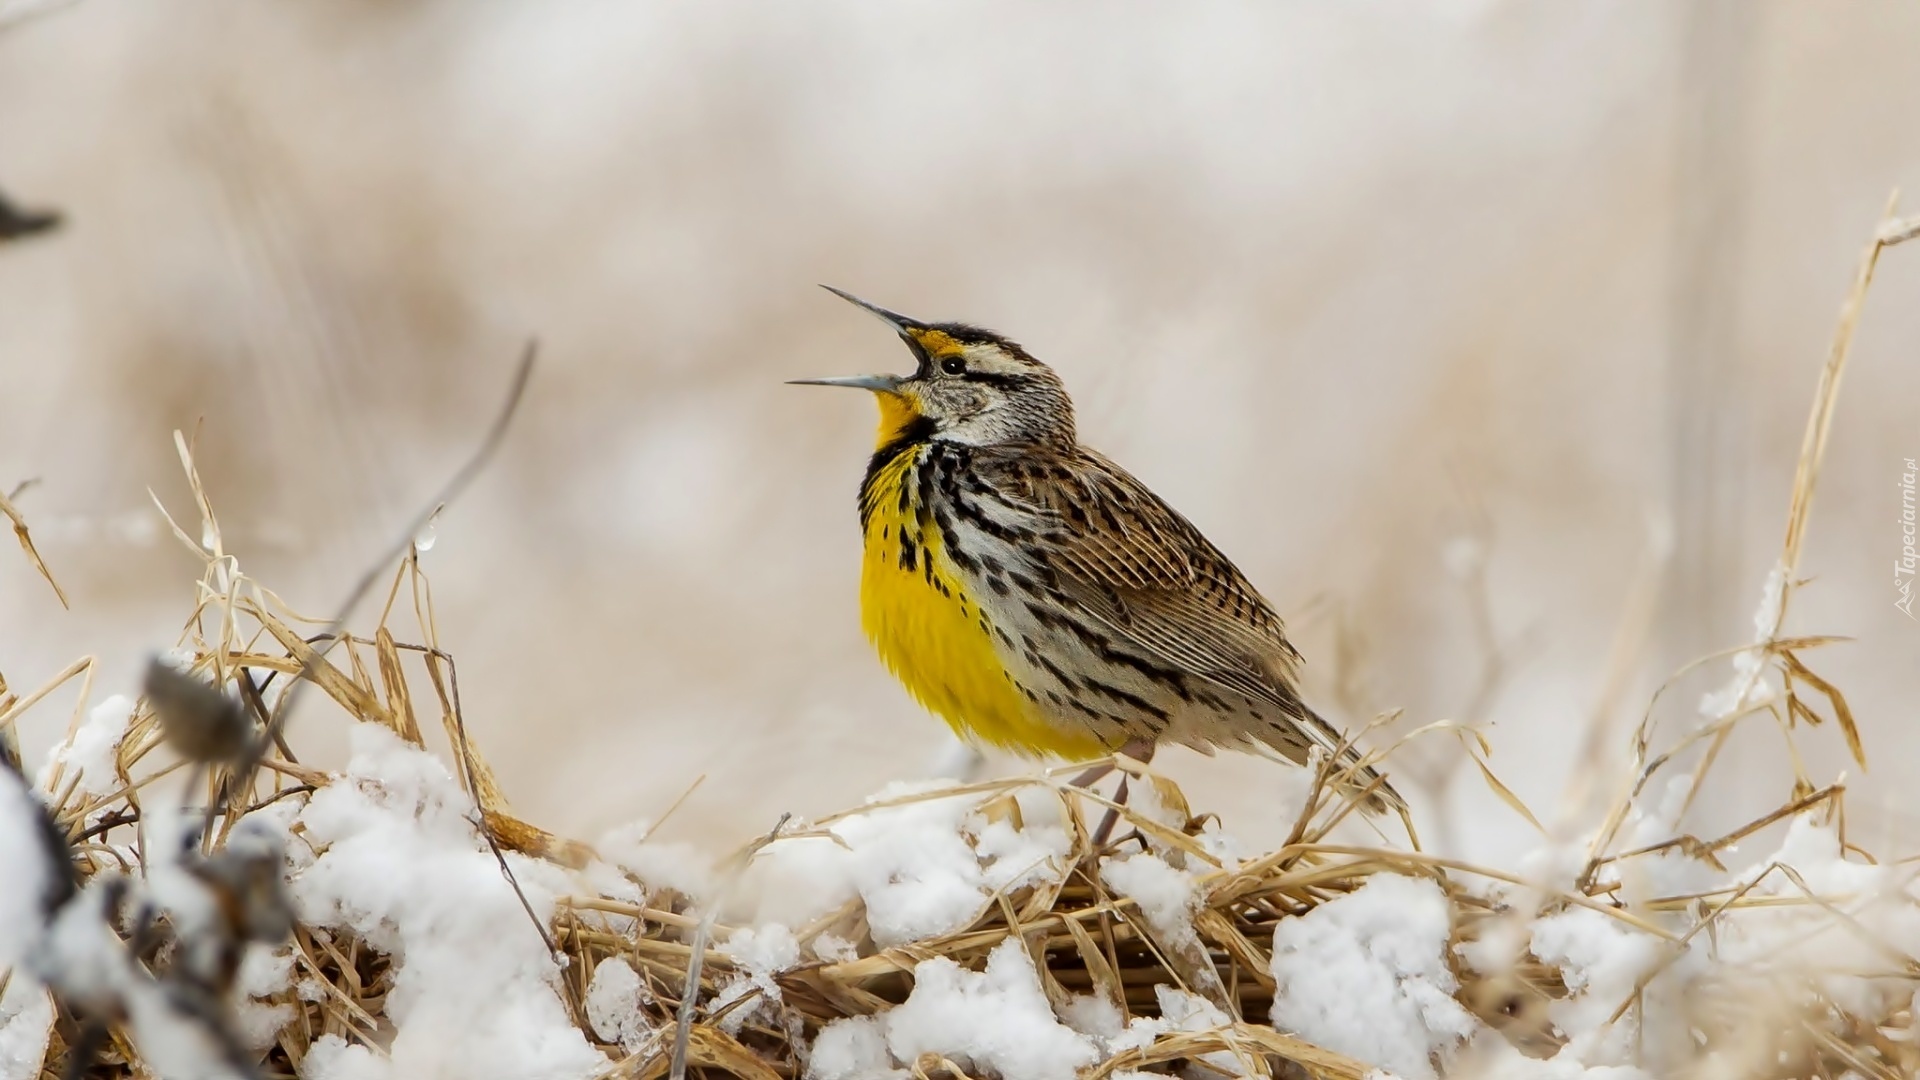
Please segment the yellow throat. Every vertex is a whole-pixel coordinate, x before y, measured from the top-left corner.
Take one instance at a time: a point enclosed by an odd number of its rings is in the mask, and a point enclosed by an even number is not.
[[[899,394],[876,392],[881,414],[878,449],[862,489],[862,516],[865,523],[861,602],[863,628],[889,669],[919,702],[946,721],[960,737],[1032,756],[1093,757],[1109,749],[1083,731],[1064,730],[1042,719],[1008,673],[991,628],[991,616],[961,584],[962,576],[946,553],[940,532],[916,513],[904,490],[912,483],[925,446],[910,434],[920,417],[912,401]]]

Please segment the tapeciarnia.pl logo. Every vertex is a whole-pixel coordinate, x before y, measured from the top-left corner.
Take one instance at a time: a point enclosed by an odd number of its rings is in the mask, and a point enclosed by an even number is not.
[[[1911,617],[1920,622],[1913,609],[1914,596],[1913,589],[1916,570],[1916,472],[1916,460],[1908,457],[1904,462],[1904,470],[1900,479],[1901,509],[1899,521],[1902,537],[1901,555],[1894,564],[1896,597],[1895,606]]]

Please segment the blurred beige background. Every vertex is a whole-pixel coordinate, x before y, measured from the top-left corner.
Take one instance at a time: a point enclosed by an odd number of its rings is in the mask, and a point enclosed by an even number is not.
[[[1618,748],[1658,679],[1687,657],[1747,640],[1760,582],[1777,551],[1805,411],[1856,259],[1894,185],[1920,192],[1920,6],[1876,3],[982,4],[79,2],[0,33],[0,190],[70,214],[59,236],[0,249],[0,485],[40,478],[20,502],[74,605],[65,613],[19,557],[0,552],[0,672],[24,690],[86,652],[103,660],[99,693],[131,688],[145,649],[173,641],[198,569],[153,513],[144,489],[188,507],[167,433],[202,422],[201,458],[230,543],[247,568],[301,607],[323,613],[463,455],[495,406],[523,340],[540,337],[542,362],[515,429],[488,474],[444,517],[427,561],[475,735],[524,815],[580,836],[659,811],[705,773],[668,833],[714,844],[843,807],[891,779],[927,775],[946,738],[873,661],[857,627],[854,490],[871,441],[872,406],[855,395],[782,386],[788,377],[903,369],[908,357],[872,322],[813,286],[827,281],[926,319],[963,318],[1007,331],[1060,369],[1077,397],[1084,437],[1133,469],[1210,534],[1292,619],[1319,703],[1348,722],[1384,708],[1481,725],[1504,777],[1545,815],[1558,807],[1602,697],[1611,647],[1651,550],[1669,538],[1675,561],[1604,746]],[[1920,627],[1892,608],[1900,459],[1920,453],[1920,249],[1885,257],[1848,374],[1790,629],[1858,638],[1809,657],[1852,695],[1875,765],[1849,819],[1875,829],[1913,822]],[[1526,832],[1438,742],[1408,751],[1396,773],[1432,809],[1436,843],[1481,858],[1510,858]],[[1166,766],[1240,833],[1266,835],[1295,783],[1272,764],[1168,753]],[[1787,775],[1759,738],[1736,747],[1700,812],[1721,821],[1780,800]],[[40,709],[25,734],[31,754],[55,737],[62,708]],[[1846,766],[1828,737],[1813,738],[1816,780]],[[1671,700],[1676,730],[1723,665]],[[295,741],[328,738],[319,710]]]

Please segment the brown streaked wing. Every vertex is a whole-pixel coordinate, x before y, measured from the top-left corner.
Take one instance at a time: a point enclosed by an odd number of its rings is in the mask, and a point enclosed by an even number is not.
[[[1035,539],[1042,555],[1056,571],[1066,596],[1134,645],[1192,675],[1301,717],[1305,712],[1290,682],[1298,656],[1285,638],[1281,621],[1232,563],[1193,526],[1117,464],[1091,451],[1080,450],[1040,466],[1009,455],[976,454],[976,470],[1001,496],[1028,507],[1053,524]]]

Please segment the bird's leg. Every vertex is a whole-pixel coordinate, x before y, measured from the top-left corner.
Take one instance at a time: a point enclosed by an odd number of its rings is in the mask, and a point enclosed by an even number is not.
[[[1096,853],[1104,848],[1118,819],[1118,810],[1110,807],[1105,812],[1091,839],[1091,847]],[[1123,775],[1115,791],[1114,803],[1125,805],[1128,794],[1128,778]]]
[[[1104,847],[1118,819],[1118,809],[1110,808],[1105,813],[1092,838],[1091,847],[1096,853]],[[1143,763],[1149,763],[1155,750],[1155,742],[1136,738],[1125,744],[1118,752]],[[1128,778],[1124,773],[1116,788],[1113,802],[1119,805],[1126,805],[1128,797]],[[1103,767],[1096,767],[1102,770],[1093,780],[1114,769],[1115,765],[1110,762]],[[1095,771],[1091,769],[1074,782],[1081,786],[1080,781]]]

